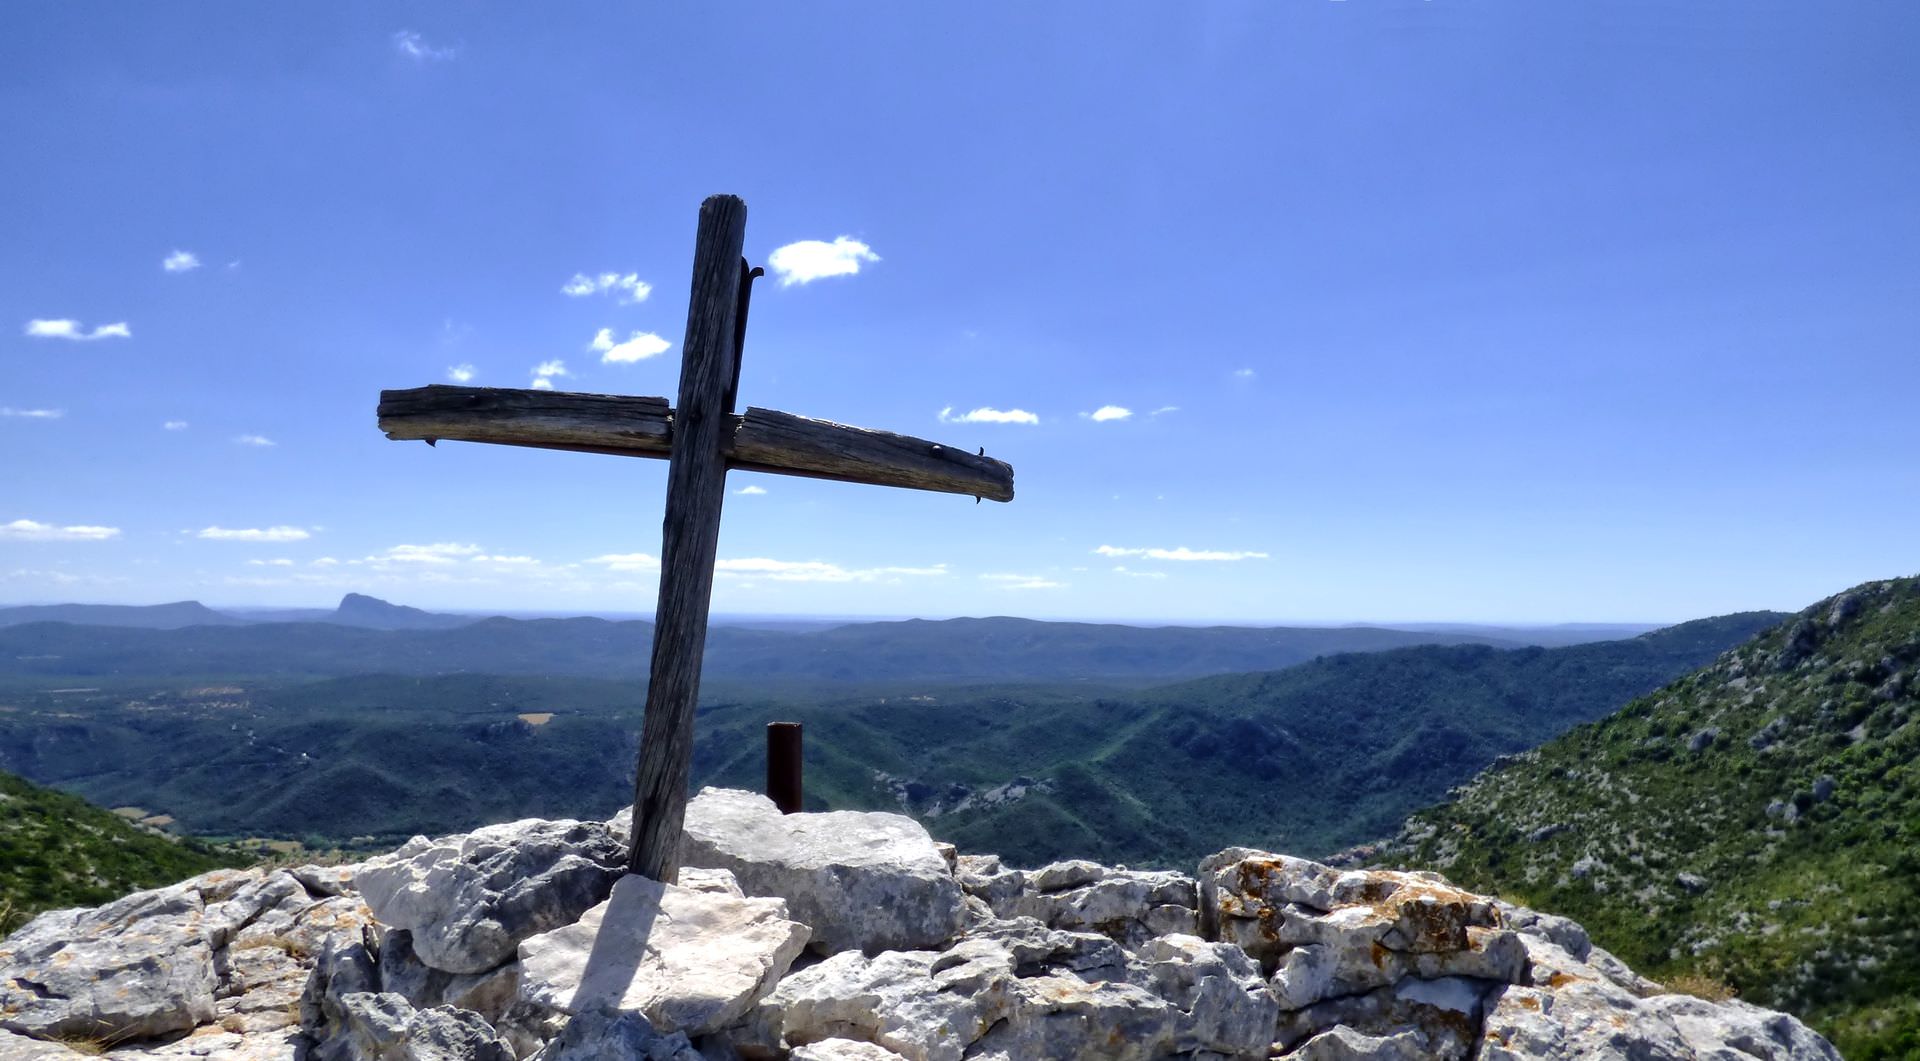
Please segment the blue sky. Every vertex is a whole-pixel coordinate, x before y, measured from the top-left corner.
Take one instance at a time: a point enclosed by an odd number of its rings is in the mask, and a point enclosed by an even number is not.
[[[1796,608],[1857,581],[1920,571],[1920,8],[1903,3],[1615,3],[1269,0],[1252,4],[698,5],[14,5],[0,56],[0,604],[67,600],[308,605],[354,590],[435,608],[651,611],[665,464],[473,445],[388,443],[373,426],[378,390],[449,380],[524,388],[552,361],[561,390],[673,394],[698,202],[723,190],[748,200],[748,256],[803,265],[756,288],[742,402],[983,448],[1017,468],[1013,504],[760,475],[731,475],[724,521],[717,611],[1234,620],[1668,620],[1754,607]],[[1025,412],[1038,422],[953,422],[981,409]]]

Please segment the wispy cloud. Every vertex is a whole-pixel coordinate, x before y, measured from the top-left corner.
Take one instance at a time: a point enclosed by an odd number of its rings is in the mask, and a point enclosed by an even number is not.
[[[592,558],[587,562],[604,566],[611,572],[624,573],[653,573],[659,570],[660,562],[658,557],[646,553],[637,552],[622,554],[608,554]]]
[[[561,360],[556,359],[543,362],[535,366],[532,371],[533,377],[531,385],[533,389],[550,390],[554,389],[552,379],[572,375]]]
[[[1234,378],[1245,380],[1254,378],[1257,374],[1253,368],[1247,367],[1235,370],[1232,374]]]
[[[312,536],[307,529],[291,526],[276,526],[264,528],[225,528],[218,526],[209,526],[197,532],[196,537],[205,540],[263,543],[283,543],[307,540]]]
[[[35,541],[100,541],[118,537],[121,533],[120,528],[85,525],[73,525],[63,526],[48,524],[26,519],[17,519],[9,523],[0,524],[0,539]]]
[[[841,235],[830,243],[817,240],[802,240],[779,247],[769,255],[768,264],[779,278],[782,287],[808,283],[821,278],[858,274],[862,264],[881,260],[866,243]]]
[[[161,261],[162,267],[166,272],[175,273],[190,271],[200,267],[201,263],[196,255],[188,251],[176,249]]]
[[[1164,579],[1168,577],[1167,573],[1162,571],[1138,571],[1132,570],[1122,565],[1117,565],[1111,569],[1116,573],[1132,577],[1155,579]]]
[[[485,550],[476,544],[447,542],[422,545],[404,544],[394,546],[387,550],[386,558],[397,562],[429,564],[449,564],[461,560],[485,555]]]
[[[1131,409],[1114,405],[1105,405],[1091,413],[1082,413],[1081,415],[1095,422],[1105,422],[1129,419],[1133,414]]]
[[[955,416],[952,405],[942,409],[938,415],[939,420],[944,423],[1015,423],[1033,425],[1039,424],[1039,417],[1035,414],[1019,408],[1002,410],[991,407],[981,407]]]
[[[1032,590],[1065,588],[1067,584],[1042,576],[1006,573],[994,573],[977,576],[982,580],[994,583],[1000,588],[1012,590]]]
[[[45,420],[59,419],[64,416],[64,410],[56,409],[24,409],[9,407],[0,407],[0,417]]]
[[[169,420],[162,423],[163,430],[175,432],[187,430],[190,426],[189,422],[182,420]]]
[[[1175,548],[1127,548],[1102,545],[1092,551],[1098,555],[1110,558],[1141,558],[1166,561],[1234,561],[1269,558],[1269,553],[1253,551],[1194,550],[1183,546]]]
[[[651,293],[651,285],[639,279],[637,273],[620,274],[607,272],[591,275],[577,272],[561,289],[562,293],[570,297],[586,297],[598,294],[618,294],[620,304],[635,304],[645,301]]]
[[[1175,412],[1180,411],[1180,406],[1168,405],[1153,409],[1148,415],[1151,417],[1156,417]]]
[[[602,363],[630,363],[654,357],[669,349],[672,344],[653,332],[632,331],[625,341],[615,342],[611,328],[601,328],[588,345],[588,349],[600,352]]]
[[[476,373],[475,366],[469,363],[463,363],[457,365],[449,366],[446,371],[447,378],[454,383],[464,384],[469,382],[474,378]]]
[[[838,583],[896,581],[905,577],[938,577],[948,573],[945,563],[922,567],[895,566],[851,569],[825,561],[787,561],[768,558],[719,559],[715,565],[716,574],[721,576],[763,578],[770,581]]]
[[[449,60],[457,54],[457,48],[453,46],[437,46],[430,44],[419,32],[403,29],[394,33],[391,38],[393,47],[399,54],[419,62],[428,62]]]
[[[234,438],[233,442],[240,445],[258,448],[269,448],[277,446],[276,442],[262,435],[254,434],[243,434]]]
[[[89,341],[110,338],[130,338],[130,328],[124,321],[96,326],[90,331],[84,330],[77,321],[70,319],[31,319],[25,326],[24,335],[37,338],[56,338],[77,341]]]
[[[288,567],[293,566],[293,560],[286,558],[258,559],[250,559],[245,562],[247,566],[278,567]]]
[[[765,495],[769,492],[764,488],[757,485],[748,485],[735,492],[742,496],[760,496]]]

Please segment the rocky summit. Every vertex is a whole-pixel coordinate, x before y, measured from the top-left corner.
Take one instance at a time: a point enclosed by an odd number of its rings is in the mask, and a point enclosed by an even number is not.
[[[688,806],[684,869],[673,885],[623,874],[625,822],[521,821],[409,844],[355,866],[217,871],[95,908],[46,912],[0,943],[0,1059],[50,1061],[78,1057],[341,1061],[759,1061],[1017,1061],[1021,1059],[1614,1059],[1838,1059],[1832,1047],[1792,1017],[1741,1003],[1668,992],[1591,943],[1579,924],[1455,888],[1434,874],[1340,869],[1271,852],[1230,848],[1199,863],[1195,876],[1071,861],[1024,871],[938,844],[905,816],[843,813],[782,815],[754,794],[708,789]]]

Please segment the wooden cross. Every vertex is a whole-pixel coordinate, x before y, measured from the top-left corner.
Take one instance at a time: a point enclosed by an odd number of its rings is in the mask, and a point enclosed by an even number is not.
[[[377,421],[389,439],[437,441],[444,439],[670,459],[660,578],[648,692],[637,769],[629,870],[663,882],[676,882],[697,699],[727,469],[732,468],[962,494],[1004,502],[1013,499],[1012,468],[1004,462],[914,438],[755,408],[733,414],[751,281],[758,273],[741,258],[747,207],[737,196],[715,195],[701,204],[677,407],[660,398],[439,385],[382,392]]]

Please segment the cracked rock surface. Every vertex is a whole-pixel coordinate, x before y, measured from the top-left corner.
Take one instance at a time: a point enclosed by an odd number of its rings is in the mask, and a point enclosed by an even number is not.
[[[0,944],[0,1060],[219,1058],[223,1061],[1023,1061],[1050,1059],[1381,1061],[1560,1059],[1631,1061],[1838,1061],[1831,1046],[1788,1014],[1667,992],[1591,942],[1577,923],[1461,890],[1432,874],[1339,868],[1243,847],[1206,858],[1191,876],[1070,861],[1025,871],[941,848],[912,820],[890,814],[769,814],[756,795],[708,790],[688,813],[689,848],[702,853],[672,886],[623,874],[625,822],[521,821],[409,844],[357,866],[218,871],[91,909],[43,913]]]

